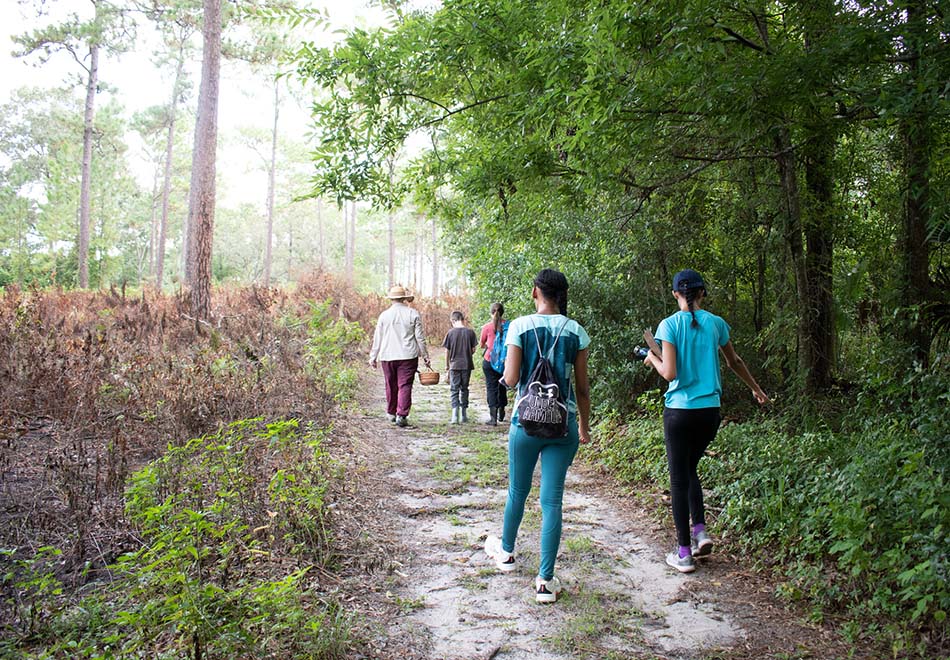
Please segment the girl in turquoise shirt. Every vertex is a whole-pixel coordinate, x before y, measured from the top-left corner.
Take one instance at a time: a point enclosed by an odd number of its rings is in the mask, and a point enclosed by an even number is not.
[[[761,404],[769,403],[769,398],[757,383],[732,345],[729,325],[720,317],[701,309],[706,293],[704,279],[696,271],[688,269],[675,274],[673,281],[673,294],[681,310],[660,322],[656,335],[661,345],[662,355],[648,354],[644,361],[670,383],[665,396],[664,432],[671,485],[671,501],[678,548],[666,556],[666,563],[683,573],[695,571],[694,556],[706,556],[712,551],[713,543],[706,532],[702,489],[697,470],[699,460],[717,433],[721,421],[720,410],[721,383],[719,353],[725,357],[727,365],[750,387],[755,398]]]
[[[562,587],[554,571],[562,530],[562,502],[566,475],[580,444],[590,442],[590,391],[587,369],[590,338],[582,326],[566,316],[568,281],[560,271],[544,268],[535,279],[532,294],[537,313],[514,320],[507,329],[506,342],[508,348],[502,385],[519,383],[524,388],[539,358],[539,350],[549,357],[562,391],[567,393],[568,427],[565,437],[549,439],[531,436],[519,422],[517,411],[512,414],[509,435],[509,485],[501,537],[488,535],[484,550],[501,571],[509,572],[516,570],[515,544],[536,465],[541,462],[540,493],[539,497],[542,513],[539,571],[535,580],[536,602],[554,603]]]

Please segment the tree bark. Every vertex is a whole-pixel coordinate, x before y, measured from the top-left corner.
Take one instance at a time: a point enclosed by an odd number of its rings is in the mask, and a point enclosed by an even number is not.
[[[395,215],[394,211],[390,210],[388,216],[388,286],[391,287],[395,285]]]
[[[274,87],[274,116],[273,120],[271,154],[269,173],[267,200],[267,221],[263,281],[264,287],[270,287],[271,278],[273,232],[275,197],[275,179],[276,167],[277,135],[279,111],[279,81],[275,76]]]
[[[788,129],[782,126],[776,133],[774,137],[776,157],[785,209],[785,221],[783,225],[783,236],[792,265],[797,305],[797,332],[799,348],[799,368],[805,371],[808,367],[808,361],[804,353],[805,347],[809,345],[807,316],[808,300],[808,280],[802,235],[801,201],[798,180],[796,157]]]
[[[198,319],[208,319],[210,312],[211,265],[215,208],[216,144],[222,23],[221,18],[221,0],[204,0],[203,21],[203,50],[202,75],[199,96],[189,203],[189,224],[193,238],[190,244],[189,262],[194,270],[191,282],[191,301],[194,314]]]
[[[317,198],[317,214],[318,236],[319,263],[321,270],[326,268],[325,258],[324,237],[323,206],[323,202],[322,198]]]
[[[83,149],[81,173],[78,244],[78,276],[80,288],[89,288],[89,270],[88,266],[90,242],[90,217],[91,167],[95,112],[95,96],[98,83],[98,68],[99,46],[96,42],[90,46],[90,65],[88,71],[88,76],[84,114]]]
[[[926,16],[919,0],[911,0],[907,5],[907,34],[905,38],[906,86],[913,105],[899,123],[899,134],[902,145],[905,182],[901,245],[901,306],[906,313],[901,329],[902,339],[910,348],[916,360],[922,364],[928,364],[931,344],[931,333],[926,312],[920,308],[930,300],[930,241],[928,228],[930,220],[930,181],[929,177],[931,132],[928,113],[919,92],[925,85],[921,78],[921,31],[925,29]]]
[[[153,186],[151,191],[150,206],[150,229],[148,247],[147,245],[148,275],[149,278],[154,278],[156,262],[156,251],[158,242],[159,222],[159,210],[158,210],[160,195],[160,176],[157,166],[153,176]],[[140,272],[139,280],[144,282],[144,275]]]
[[[832,87],[831,73],[821,60],[824,43],[828,38],[828,30],[834,19],[834,7],[831,0],[819,0],[808,4],[804,22],[804,50],[816,63],[810,104],[804,111],[805,144],[802,150],[806,191],[806,206],[802,219],[806,250],[805,257],[807,300],[803,310],[806,316],[807,338],[804,348],[806,362],[805,385],[807,391],[825,390],[830,387],[833,366],[836,328],[833,310],[833,261],[835,226],[834,188],[831,170],[837,136],[830,124],[831,109],[824,93]]]
[[[439,297],[439,273],[436,219],[434,215],[431,220],[432,244],[432,297]]]
[[[831,384],[831,375],[834,362],[835,322],[833,311],[833,258],[835,223],[833,199],[833,184],[830,174],[831,161],[834,147],[834,136],[819,128],[814,131],[813,136],[803,151],[808,205],[808,212],[802,217],[806,248],[805,265],[807,273],[807,291],[806,322],[808,326],[805,353],[809,368],[806,374],[806,387],[811,391],[828,389]]]
[[[154,271],[156,287],[161,290],[163,286],[164,274],[164,262],[169,211],[174,143],[177,109],[184,63],[184,39],[180,44],[171,100],[169,109],[164,168],[164,177],[162,191],[162,207],[155,258],[155,267]]]
[[[346,236],[345,240],[346,244],[345,255],[345,275],[347,280],[350,284],[354,283],[355,240],[356,234],[355,230],[357,214],[356,201],[354,200],[349,202],[350,214],[349,222],[346,228]]]

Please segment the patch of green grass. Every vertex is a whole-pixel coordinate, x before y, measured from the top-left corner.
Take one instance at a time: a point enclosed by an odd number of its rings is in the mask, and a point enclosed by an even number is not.
[[[541,527],[542,517],[540,509],[535,502],[535,506],[526,506],[521,526],[521,530],[539,531]]]
[[[584,536],[572,536],[563,538],[563,545],[565,550],[571,553],[580,554],[588,554],[593,552],[595,548],[594,542],[590,537]]]
[[[467,574],[460,577],[458,581],[463,587],[473,592],[486,590],[488,585],[479,573],[473,574]]]
[[[636,620],[631,620],[639,613],[629,600],[616,594],[586,590],[582,584],[574,588],[568,588],[559,602],[569,613],[569,617],[555,634],[544,638],[545,643],[555,651],[569,654],[575,658],[595,659],[630,657],[604,646],[603,641],[607,636],[619,636],[633,644],[641,639]]]
[[[467,432],[455,436],[453,445],[433,447],[430,451],[441,460],[436,460],[431,467],[434,476],[440,480],[462,486],[471,485],[482,487],[498,486],[507,480],[507,447],[492,436],[477,432]]]
[[[425,597],[421,596],[414,598],[404,598],[396,594],[390,594],[392,599],[399,609],[405,613],[409,613],[416,610],[424,608],[426,605]]]

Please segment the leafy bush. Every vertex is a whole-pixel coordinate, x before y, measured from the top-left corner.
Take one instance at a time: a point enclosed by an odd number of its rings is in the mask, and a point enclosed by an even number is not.
[[[332,317],[330,302],[316,303],[310,302],[310,315],[307,319],[306,362],[307,369],[314,377],[338,403],[344,403],[354,398],[358,384],[358,368],[352,364],[355,351],[365,338],[366,334],[358,323]]]
[[[345,655],[351,623],[337,605],[318,596],[310,572],[314,566],[326,567],[332,562],[325,496],[332,481],[341,475],[324,450],[322,434],[314,428],[301,432],[295,420],[267,424],[255,419],[237,422],[216,433],[169,448],[166,455],[133,474],[127,494],[127,511],[142,540],[142,548],[121,557],[111,568],[115,581],[106,589],[72,607],[62,607],[39,638],[55,640],[49,648],[30,648],[29,639],[19,648],[40,657],[67,653],[72,657],[181,657],[182,652],[195,657],[291,657],[334,658]],[[51,585],[49,578],[29,577],[30,584]]]
[[[947,635],[946,616],[950,610],[949,567],[946,548],[950,546],[950,491],[947,480],[945,412],[946,384],[934,372],[914,377],[912,387],[930,392],[900,411],[869,417],[860,404],[839,431],[820,427],[796,433],[781,419],[725,424],[701,465],[708,505],[721,512],[713,522],[723,537],[739,545],[747,556],[759,558],[787,576],[778,593],[812,603],[816,617],[843,607],[854,621],[872,622],[859,628],[890,639],[895,649],[927,655],[928,644],[938,644]],[[648,484],[654,488],[668,488],[661,422],[653,415],[623,423],[615,415],[599,423],[595,458],[623,480]]]

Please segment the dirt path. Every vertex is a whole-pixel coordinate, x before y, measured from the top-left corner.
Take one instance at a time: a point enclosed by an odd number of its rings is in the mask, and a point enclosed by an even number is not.
[[[391,554],[384,584],[373,587],[389,607],[378,638],[379,657],[500,660],[590,658],[806,657],[802,640],[822,638],[818,631],[787,623],[788,616],[752,583],[744,584],[733,557],[712,556],[693,575],[681,575],[666,566],[654,531],[629,498],[612,497],[602,486],[603,478],[579,459],[569,474],[564,503],[564,527],[556,573],[566,588],[555,605],[536,604],[532,585],[537,571],[540,517],[536,486],[531,492],[517,545],[518,569],[506,575],[496,570],[481,548],[487,533],[499,535],[507,487],[507,425],[487,427],[483,384],[473,381],[469,424],[450,426],[448,385],[416,386],[409,428],[399,429],[385,419],[382,379],[375,379],[361,424],[367,442],[365,460],[380,493],[376,514],[379,533],[387,536]]]

